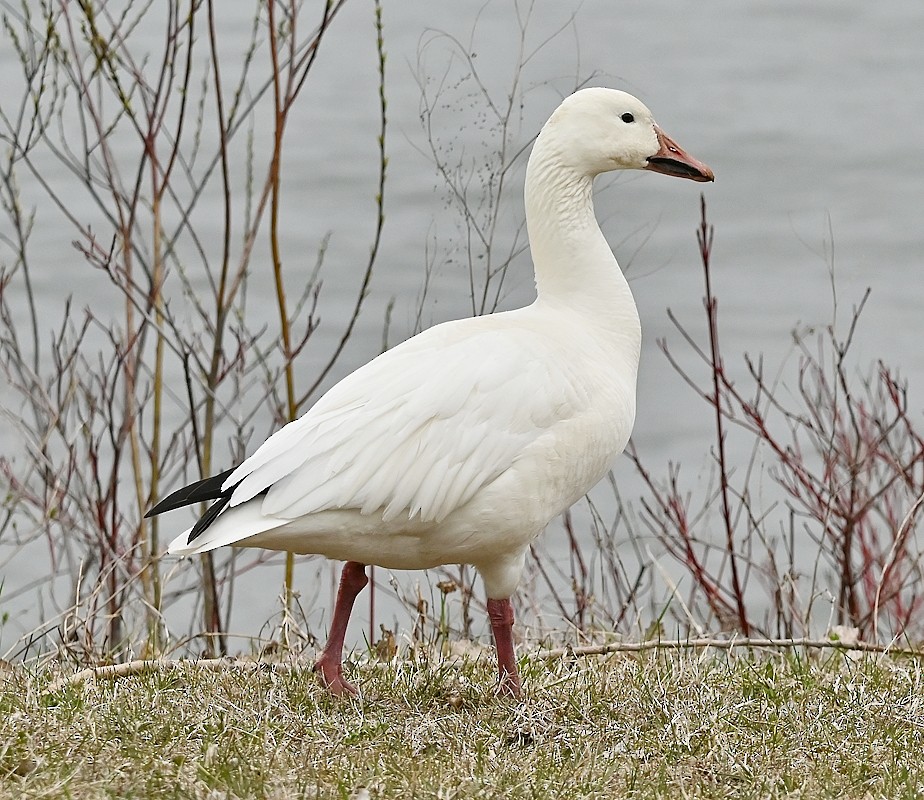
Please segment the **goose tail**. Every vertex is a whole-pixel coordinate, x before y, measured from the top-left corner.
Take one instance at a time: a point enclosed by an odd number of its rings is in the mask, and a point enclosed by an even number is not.
[[[228,507],[236,485],[221,488],[233,472],[233,468],[216,475],[191,483],[172,493],[158,503],[145,514],[146,519],[166,512],[198,503],[214,501],[193,526],[174,539],[168,547],[168,554],[187,555],[207,552],[223,545],[238,543],[261,532],[283,525],[290,520],[264,516],[261,510],[263,496],[259,495],[251,500],[236,507]]]

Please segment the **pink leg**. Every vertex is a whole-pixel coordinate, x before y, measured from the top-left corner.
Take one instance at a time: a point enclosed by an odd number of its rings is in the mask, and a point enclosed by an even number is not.
[[[497,650],[499,682],[497,688],[497,694],[513,697],[521,697],[521,686],[516,663],[512,634],[514,615],[512,605],[509,599],[489,599],[487,601],[487,609]]]
[[[355,687],[344,679],[342,673],[342,652],[347,626],[355,599],[368,582],[364,565],[358,562],[348,561],[343,568],[327,644],[314,666],[314,670],[320,674],[322,684],[335,696],[356,695],[357,691]]]

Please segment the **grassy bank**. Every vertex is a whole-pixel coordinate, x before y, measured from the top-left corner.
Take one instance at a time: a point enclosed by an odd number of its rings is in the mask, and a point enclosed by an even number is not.
[[[920,662],[869,655],[855,658],[839,653],[728,654],[702,651],[681,654],[661,652],[550,662],[522,659],[527,696],[522,705],[492,697],[493,674],[488,663],[419,666],[407,661],[354,664],[349,673],[363,686],[363,699],[337,702],[322,694],[307,666],[281,672],[228,670],[212,672],[189,667],[48,689],[64,672],[54,669],[5,668],[0,674],[0,797],[163,798],[416,797],[801,797],[912,798],[924,793],[924,670]]]

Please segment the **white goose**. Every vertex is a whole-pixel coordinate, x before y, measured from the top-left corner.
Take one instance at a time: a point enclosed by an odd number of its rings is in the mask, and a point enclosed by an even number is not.
[[[394,569],[423,569],[451,563],[473,564],[482,577],[497,651],[500,693],[516,696],[521,692],[512,639],[513,612],[510,599],[519,582],[527,548],[548,523],[598,483],[627,442],[634,422],[636,382],[641,332],[634,298],[594,217],[591,185],[596,174],[619,169],[645,169],[699,181],[713,181],[713,171],[690,156],[663,133],[639,99],[620,91],[589,87],[566,98],[543,127],[529,158],[525,188],[526,215],[538,296],[532,305],[512,311],[448,322],[426,330],[367,363],[334,386],[306,414],[279,430],[237,468],[181,489],[154,506],[148,516],[202,500],[216,500],[199,522],[171,543],[170,553],[193,554],[231,545],[319,554],[345,562],[327,644],[314,667],[333,694],[357,693],[342,675],[342,643],[354,600],[367,582],[365,564]]]

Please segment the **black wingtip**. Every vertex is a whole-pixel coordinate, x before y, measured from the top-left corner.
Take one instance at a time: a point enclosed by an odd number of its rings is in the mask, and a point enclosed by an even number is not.
[[[225,508],[231,500],[231,491],[229,491],[210,506],[203,515],[195,524],[191,530],[187,540],[187,546],[212,524],[212,523]]]
[[[226,493],[222,491],[223,484],[236,468],[231,468],[214,476],[195,482],[175,491],[163,499],[150,509],[144,516],[148,518],[172,510],[200,502],[205,502],[219,499]]]

